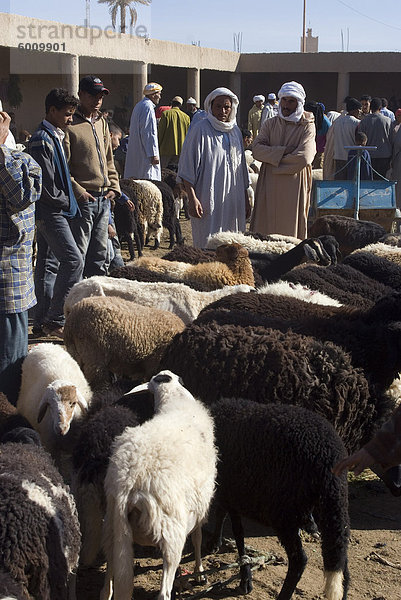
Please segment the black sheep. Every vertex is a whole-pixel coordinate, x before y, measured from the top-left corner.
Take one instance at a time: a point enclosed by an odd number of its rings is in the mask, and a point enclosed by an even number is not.
[[[344,264],[348,265],[381,283],[392,288],[397,291],[401,292],[401,267],[390,261],[369,252],[359,251],[347,256],[344,260]]]
[[[353,218],[340,215],[327,215],[317,218],[308,231],[311,236],[316,237],[323,235],[333,235],[339,243],[341,253],[344,257],[355,250],[376,242],[386,234],[386,230],[380,225],[374,222],[361,220],[357,220]]]
[[[283,333],[277,330],[251,326],[219,325],[215,322],[200,325],[194,322],[181,333],[175,336],[165,353],[159,369],[169,369],[182,377],[185,385],[193,395],[210,404],[222,397],[239,397],[265,403],[297,404],[319,413],[332,423],[349,450],[359,448],[362,443],[368,440],[377,427],[377,421],[387,417],[393,406],[390,398],[372,395],[367,379],[361,370],[352,366],[349,355],[342,349],[329,342],[324,342],[291,332]]]
[[[82,546],[80,560],[83,565],[91,565],[95,560],[101,545],[101,533],[102,523],[106,507],[103,485],[114,439],[123,432],[126,427],[134,427],[145,422],[153,416],[154,410],[153,399],[151,395],[146,393],[122,395],[121,390],[117,387],[112,390],[101,392],[93,399],[87,416],[84,423],[79,426],[79,436],[73,452],[74,489],[80,521],[82,537]],[[131,381],[130,390],[135,385]]]
[[[79,524],[73,499],[46,451],[42,448],[37,446],[35,441],[30,442],[20,429],[20,439],[14,438],[17,443],[5,443],[1,445],[0,464],[1,485],[0,490],[0,570],[10,574],[13,579],[24,588],[25,598],[32,597],[44,600],[69,600],[69,587],[74,584],[74,572],[78,563],[80,540]]]
[[[240,558],[245,556],[244,539],[241,517],[246,517],[273,528],[286,551],[288,558],[288,571],[277,600],[290,600],[308,560],[303,550],[299,530],[313,516],[321,533],[322,551],[326,582],[325,591],[327,600],[346,599],[349,579],[347,563],[347,551],[349,536],[347,481],[345,474],[340,478],[333,475],[332,469],[338,460],[345,456],[345,449],[334,429],[325,419],[301,407],[273,405],[264,405],[238,399],[224,399],[211,406],[211,411],[215,424],[216,443],[219,453],[216,499],[221,514],[229,512]],[[250,566],[243,563],[240,569],[242,590],[246,593],[252,590]],[[219,540],[219,528],[216,529],[215,541]]]
[[[133,211],[128,207],[127,203],[121,204],[117,201],[116,201],[114,209],[114,219],[118,237],[120,242],[125,242],[127,243],[131,261],[135,258],[135,254],[134,241],[136,245],[138,256],[143,256],[143,233],[137,221],[136,214],[137,209],[133,198],[130,199],[134,202],[135,207]]]
[[[322,306],[317,304],[309,304],[293,298],[252,293],[248,294],[240,293],[222,298],[206,307],[200,314],[195,324],[217,321],[221,324],[232,323],[243,326],[250,325],[271,328],[285,332],[289,331],[319,339],[322,342],[329,341],[341,347],[351,355],[351,361],[354,366],[363,368],[368,379],[375,387],[375,391],[382,393],[388,388],[401,370],[401,325],[401,294],[394,293],[383,298],[367,311],[343,307]]]
[[[173,248],[175,243],[182,245],[184,241],[181,228],[177,214],[175,198],[170,186],[164,181],[151,180],[160,190],[162,194],[163,208],[163,218],[162,222],[164,227],[169,231],[169,249]]]

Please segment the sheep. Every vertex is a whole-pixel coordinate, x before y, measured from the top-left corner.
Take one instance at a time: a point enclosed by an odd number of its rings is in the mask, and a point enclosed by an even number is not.
[[[121,278],[133,281],[153,282],[176,283],[178,282],[171,277],[145,268],[137,266],[133,263],[126,265],[123,267],[118,267],[112,270],[110,274],[110,277],[122,279]],[[198,281],[186,281],[186,285],[199,291],[209,291],[208,286]]]
[[[136,206],[132,211],[126,203],[120,204],[117,199],[114,209],[114,218],[117,234],[120,242],[127,242],[129,254],[132,261],[135,257],[134,241],[137,248],[137,252],[139,257],[143,255],[143,231],[139,228],[136,214],[138,210]],[[135,200],[132,196],[131,201]]]
[[[390,261],[401,267],[401,247],[396,246],[383,243],[384,242],[378,242],[366,246],[361,250],[357,250],[353,252],[357,255],[361,251],[370,253]]]
[[[296,298],[305,302],[313,304],[318,304],[326,306],[334,306],[339,307],[343,305],[336,300],[316,290],[314,290],[300,284],[294,284],[279,279],[277,282],[263,285],[257,289],[257,294],[264,294]]]
[[[78,564],[80,541],[79,525],[74,500],[46,451],[34,443],[2,443],[0,456],[0,569],[9,575],[24,589],[23,599],[38,598],[45,600],[72,600],[75,596],[75,570]],[[25,436],[22,441],[27,441]]]
[[[305,240],[282,255],[251,252],[249,256],[251,260],[254,276],[255,286],[260,287],[267,281],[275,281],[308,258],[309,259],[325,265],[337,263],[337,251],[338,245],[335,239],[331,236],[322,236],[319,240],[309,239]],[[163,257],[167,260],[174,260],[186,262],[193,264],[200,262],[212,262],[213,258],[213,253],[209,250],[194,249],[187,246],[182,246],[169,253]]]
[[[376,223],[369,221],[357,220],[353,218],[339,215],[327,215],[317,218],[309,228],[309,235],[316,237],[323,235],[333,235],[339,243],[341,253],[344,257],[357,249],[377,241],[388,232],[383,227]]]
[[[85,298],[73,306],[66,320],[64,331],[64,337],[66,348],[77,361],[92,387],[98,389],[111,383],[112,374],[122,377],[143,380],[156,370],[162,353],[176,333],[182,332],[185,326],[182,320],[172,313],[138,304],[116,297],[98,297]]]
[[[91,400],[92,392],[86,379],[77,363],[65,349],[59,345],[48,343],[44,343],[33,347],[25,358],[22,365],[22,381],[17,403],[17,411],[27,419],[34,429],[38,431],[43,445],[51,452],[57,451],[61,437],[67,435],[73,420],[80,420],[86,412]]]
[[[70,312],[72,307],[85,297],[104,296],[116,296],[143,305],[173,312],[187,324],[193,321],[204,307],[227,294],[234,294],[238,292],[249,292],[252,288],[246,285],[226,286],[218,290],[207,292],[201,292],[194,290],[182,283],[152,283],[133,281],[122,279],[113,279],[103,276],[95,276],[74,284],[65,301],[64,310],[66,317]]]
[[[179,209],[177,212],[177,206],[173,192],[168,184],[163,181],[151,180],[159,189],[162,193],[163,211],[163,218],[162,222],[164,227],[169,231],[169,248],[172,249],[175,243],[180,245],[183,244],[183,239],[181,227],[179,221]]]
[[[219,245],[237,243],[246,248],[250,252],[254,252],[272,254],[283,254],[294,248],[301,241],[296,238],[291,238],[291,242],[284,238],[261,240],[239,232],[224,231],[209,236],[207,242],[207,249],[212,250],[216,250]]]
[[[345,475],[338,479],[332,472],[333,465],[346,454],[343,444],[331,425],[319,415],[300,407],[269,404],[263,405],[247,400],[233,398],[220,400],[211,406],[211,413],[214,419],[216,440],[219,456],[216,492],[216,501],[221,511],[229,512],[240,558],[241,590],[248,594],[252,589],[251,569],[246,560],[241,516],[246,517],[273,528],[285,549],[288,559],[287,575],[278,597],[282,600],[291,598],[307,562],[299,532],[312,513],[320,529],[325,577],[325,595],[328,600],[346,599],[349,580],[347,561],[347,550],[350,531],[348,509],[347,479]]]
[[[364,274],[359,271],[348,264],[348,257],[345,260],[347,264],[330,265],[324,268],[314,265],[306,265],[292,270],[282,276],[283,280],[293,284],[300,284],[324,293],[330,297],[336,299],[342,303],[351,306],[369,308],[376,301],[385,295],[392,292],[392,288],[369,277],[368,273]]]
[[[162,600],[170,600],[173,582],[187,535],[191,532],[195,551],[195,571],[199,576],[203,569],[201,561],[201,525],[205,519],[214,490],[217,457],[214,443],[213,422],[207,409],[181,385],[177,376],[169,371],[162,371],[150,380],[146,387],[154,394],[155,416],[149,421],[135,428],[128,427],[115,441],[105,480],[107,507],[104,528],[104,548],[107,560],[107,570],[101,600],[110,600],[113,593],[116,600],[129,600],[132,595],[132,571],[133,555],[132,542],[159,547],[163,555],[163,573],[160,593],[158,597]]]
[[[134,261],[133,265],[139,267],[144,267],[148,269],[168,276],[184,283],[195,281],[200,283],[209,291],[224,287],[226,285],[232,285],[245,284],[253,287],[255,282],[252,268],[247,250],[238,244],[227,244],[219,247],[216,251],[216,261],[208,263],[201,263],[196,265],[192,265],[182,262],[173,262],[154,257],[142,257]]]
[[[176,209],[176,215],[179,220],[181,208],[184,210],[185,217],[188,221],[190,217],[188,211],[188,196],[183,185],[182,181],[177,179],[177,171],[167,168],[162,168],[161,175],[162,180],[168,184],[172,191],[174,196]]]
[[[26,596],[22,586],[14,580],[10,574],[0,570],[0,600],[26,600]]]
[[[80,555],[80,563],[84,566],[89,566],[93,564],[101,548],[101,536],[102,524],[106,508],[106,501],[104,493],[104,481],[111,451],[113,440],[124,431],[126,427],[134,427],[145,422],[154,415],[153,399],[149,393],[123,394],[120,386],[114,387],[110,390],[104,391],[95,395],[87,417],[80,427],[79,434],[73,453],[73,474],[72,487],[78,511],[82,537],[82,543]]]
[[[133,201],[137,208],[137,219],[140,224],[139,228],[144,234],[143,244],[148,237],[148,233],[153,232],[155,236],[154,249],[159,248],[162,231],[163,227],[162,223],[163,217],[163,207],[162,192],[152,182],[145,180],[137,180],[133,178],[120,179],[120,186],[122,191]]]
[[[387,417],[394,405],[392,399],[371,389],[368,381],[362,370],[352,365],[349,355],[341,348],[329,342],[324,342],[289,331],[285,333],[259,326],[220,325],[215,322],[199,324],[195,321],[173,339],[160,363],[160,368],[173,370],[181,376],[187,388],[204,402],[210,404],[222,397],[240,397],[265,403],[276,402],[287,404],[299,404],[321,414],[333,424],[348,449],[360,447],[362,440],[367,440],[381,421]]]
[[[344,264],[352,267],[378,282],[392,288],[397,291],[401,292],[401,267],[387,259],[365,251],[363,249],[347,256],[344,260]]]
[[[401,294],[394,293],[383,298],[368,311],[308,304],[292,298],[257,294],[238,294],[221,299],[207,306],[201,313],[196,323],[202,324],[213,321],[223,324],[231,323],[242,326],[259,326],[311,336],[323,342],[330,341],[346,350],[351,356],[352,364],[363,369],[368,380],[382,393],[388,388],[401,370],[401,327],[397,322],[401,320]]]

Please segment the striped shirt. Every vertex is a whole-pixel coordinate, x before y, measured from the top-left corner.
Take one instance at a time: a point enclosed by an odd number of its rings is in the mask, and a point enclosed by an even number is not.
[[[39,166],[29,155],[8,148],[4,145],[0,145],[0,313],[19,313],[28,309],[36,304],[33,281],[32,268],[32,248],[35,220],[35,202],[39,199],[41,192],[41,170]]]

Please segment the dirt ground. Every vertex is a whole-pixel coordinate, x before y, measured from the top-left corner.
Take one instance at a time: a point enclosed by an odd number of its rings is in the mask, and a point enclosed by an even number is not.
[[[348,600],[401,600],[401,498],[392,497],[383,484],[367,471],[367,475],[354,479],[349,485],[351,528],[351,537],[349,551],[349,566],[351,578]],[[258,554],[267,556],[268,563],[253,572],[253,590],[248,597],[254,600],[264,600],[276,598],[283,582],[287,569],[285,552],[271,532],[249,521],[246,525],[247,544]],[[206,556],[204,560],[204,569],[224,568],[217,573],[208,575],[208,583],[204,586],[197,586],[181,592],[180,597],[186,600],[193,597],[201,597],[223,599],[233,599],[239,596],[238,579],[224,583],[239,572],[237,567],[223,569],[237,560],[235,551],[230,549],[218,554]],[[308,558],[308,564],[293,596],[294,600],[323,600],[323,579],[320,541],[304,533],[304,548]],[[162,567],[161,557],[154,557],[153,549],[140,549],[142,554],[135,559],[134,600],[149,600],[157,595],[160,583]],[[104,566],[80,572],[78,579],[78,600],[97,600],[104,574]],[[181,568],[191,572],[193,568],[193,560],[189,546],[181,561]],[[208,592],[209,587],[219,581],[224,582]]]
[[[349,490],[351,527],[351,537],[349,551],[349,566],[351,578],[348,600],[401,600],[401,498],[394,498],[374,475],[369,470],[359,478],[350,478]],[[254,600],[265,600],[277,598],[287,570],[285,552],[272,533],[255,524],[247,523],[245,528],[247,537],[246,542],[256,553],[267,557],[268,563],[253,572],[254,589],[248,597]],[[304,534],[304,548],[308,558],[308,564],[293,596],[294,600],[323,600],[323,574],[319,540]],[[161,557],[156,557],[153,549],[142,549],[135,559],[134,600],[149,600],[157,595],[160,583],[162,567]],[[181,592],[180,596],[185,600],[200,594],[206,598],[233,599],[238,597],[238,580],[223,583],[238,572],[238,567],[233,567],[208,576],[208,585],[195,587]],[[104,565],[97,568],[80,571],[78,575],[77,600],[98,600],[104,574]],[[235,550],[227,550],[217,555],[205,556],[204,569],[214,569],[237,562]],[[185,554],[180,567],[189,571],[194,568],[189,546]],[[162,256],[168,249],[168,238],[165,234],[159,251],[146,249],[145,253]],[[186,243],[191,243],[190,222],[180,219]],[[206,591],[210,585],[219,581],[224,582],[210,591]],[[31,344],[45,340],[31,339]],[[56,341],[48,337],[45,341]]]

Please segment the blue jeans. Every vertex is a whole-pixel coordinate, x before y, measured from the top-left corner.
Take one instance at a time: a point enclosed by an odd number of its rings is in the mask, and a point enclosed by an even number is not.
[[[35,311],[34,324],[39,325],[44,323],[56,327],[64,326],[64,301],[72,286],[82,278],[83,266],[83,261],[81,253],[74,238],[70,225],[72,221],[60,214],[47,213],[41,208],[40,220],[37,221],[37,238],[38,250],[37,263],[35,271],[35,291],[38,303]]]
[[[21,365],[28,351],[28,310],[23,312],[14,314],[0,314],[0,392],[4,393],[12,404],[16,405],[21,382]]]
[[[79,206],[82,216],[71,220],[71,227],[77,244],[85,261],[83,276],[88,277],[96,275],[107,275],[107,252],[108,230],[109,210],[110,200],[103,195],[97,195],[95,201],[80,202]]]

